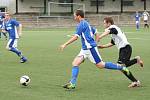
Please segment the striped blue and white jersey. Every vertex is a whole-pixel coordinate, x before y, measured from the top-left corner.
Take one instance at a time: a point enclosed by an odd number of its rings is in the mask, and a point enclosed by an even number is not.
[[[97,29],[95,27],[91,26],[91,29],[94,36],[97,32]]]
[[[140,21],[141,14],[139,13],[138,13],[134,15],[136,21]]]
[[[96,29],[92,28],[91,27],[89,23],[85,20],[81,20],[79,24],[77,26],[75,34],[76,36],[81,37],[82,49],[85,50],[92,48],[97,46],[97,45],[94,39],[93,33],[97,32],[96,31]]]
[[[10,39],[14,39],[19,38],[19,36],[17,32],[17,27],[18,27],[20,23],[14,19],[11,19],[5,22],[5,30],[9,33],[9,37]]]

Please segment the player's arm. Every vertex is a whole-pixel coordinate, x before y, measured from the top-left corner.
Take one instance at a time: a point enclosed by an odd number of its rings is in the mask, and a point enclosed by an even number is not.
[[[22,24],[19,24],[18,29],[17,27],[18,35],[21,36],[22,34]]]
[[[12,23],[13,25],[17,27],[17,32],[20,37],[22,34],[22,24],[17,21],[14,19],[13,18]]]
[[[112,47],[114,45],[111,43],[107,43],[109,44],[102,45],[98,45],[98,49],[99,47],[100,49]]]
[[[2,33],[6,33],[6,30],[4,29],[1,30]]]
[[[148,12],[147,11],[147,15],[150,16]]]
[[[98,42],[99,42],[99,34],[97,32],[95,35],[95,41]]]
[[[103,49],[104,48],[108,48],[114,46],[115,44],[113,40],[111,40],[111,42],[107,44],[103,45],[98,45],[98,48]]]
[[[76,31],[74,35],[66,42],[60,46],[60,50],[63,51],[65,47],[68,47],[66,46],[72,43],[72,42],[76,41],[81,34],[82,32],[82,27],[83,29],[82,24],[78,25],[78,27],[76,29]]]
[[[104,37],[108,35],[109,35],[110,31],[111,30],[104,30],[106,31],[99,35],[99,37],[97,38],[97,42],[98,41]]]
[[[64,49],[64,48],[68,47],[66,46],[77,40],[79,38],[77,37],[79,36],[75,35],[73,36],[66,42],[60,46],[60,50],[63,51]]]
[[[6,33],[7,32],[6,29],[4,22],[4,20],[2,24],[1,32]]]
[[[93,33],[94,35],[95,41],[98,42],[99,34],[99,33],[95,27],[91,26],[92,35]]]

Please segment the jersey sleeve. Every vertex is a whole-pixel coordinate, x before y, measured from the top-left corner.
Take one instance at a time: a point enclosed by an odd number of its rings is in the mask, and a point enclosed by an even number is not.
[[[110,28],[109,31],[110,29],[110,33],[108,34],[113,34],[117,35],[118,34],[118,30],[117,32],[116,28]]]
[[[12,24],[18,27],[20,23],[14,19],[12,20]]]
[[[96,28],[91,26],[91,29],[94,36],[97,32],[97,29]]]
[[[115,44],[115,43],[113,39],[111,39],[111,42],[114,46]]]
[[[78,36],[79,37],[82,33],[82,24],[79,24],[76,29],[76,31],[74,35]]]

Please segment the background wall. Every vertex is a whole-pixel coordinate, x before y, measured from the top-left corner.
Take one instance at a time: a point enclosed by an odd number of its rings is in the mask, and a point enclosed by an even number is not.
[[[13,14],[14,13],[16,12],[16,1],[14,0],[0,0],[0,8],[3,7],[1,8],[6,7],[8,9],[6,10]]]
[[[21,13],[31,13],[35,12],[36,13],[45,11],[43,10],[44,4],[44,0],[18,0],[18,12]],[[110,0],[104,0],[104,6],[99,6],[99,12],[120,12],[121,7],[120,6],[120,0],[114,0],[116,1]],[[141,2],[141,0],[133,0],[134,2],[133,6],[124,6],[123,9],[124,11],[133,12],[137,10],[139,11],[143,11],[144,9],[143,4],[144,6],[144,2]],[[0,7],[7,7],[8,11],[12,13],[15,13],[16,11],[16,0],[0,0]],[[96,6],[91,6],[91,0],[82,0],[84,1],[78,0],[74,0],[74,3],[81,3],[85,4],[85,8],[87,12],[96,12]],[[147,0],[147,10],[150,11],[150,0]],[[49,0],[50,1],[58,2],[60,0]],[[57,10],[62,10],[62,8],[57,8],[54,10],[59,11]],[[49,1],[47,0],[47,2]]]

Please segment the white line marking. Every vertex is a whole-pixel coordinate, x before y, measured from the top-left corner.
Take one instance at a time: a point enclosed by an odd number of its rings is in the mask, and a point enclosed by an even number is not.
[[[138,38],[129,38],[127,39],[138,40],[142,40],[149,41],[150,39]]]

